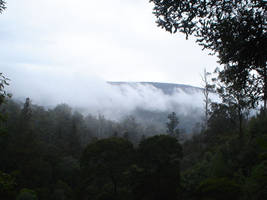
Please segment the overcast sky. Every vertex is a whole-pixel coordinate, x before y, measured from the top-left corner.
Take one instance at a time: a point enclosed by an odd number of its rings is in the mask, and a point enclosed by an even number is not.
[[[145,0],[104,0],[98,1],[74,0],[8,0],[7,9],[0,17],[0,71],[5,73],[15,85],[24,79],[27,81],[37,79],[31,76],[43,76],[39,79],[49,81],[51,75],[61,81],[69,76],[82,76],[86,78],[111,81],[146,81],[178,83],[200,86],[201,82],[200,74],[205,67],[211,72],[217,66],[216,58],[208,55],[208,51],[202,51],[200,47],[194,43],[194,39],[186,40],[184,35],[180,34],[172,35],[157,27],[155,23],[155,18],[152,13],[152,4]]]

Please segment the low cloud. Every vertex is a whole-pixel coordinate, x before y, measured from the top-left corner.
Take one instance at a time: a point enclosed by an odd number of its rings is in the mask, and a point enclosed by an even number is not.
[[[14,69],[10,66],[9,71],[6,75],[11,79],[9,90],[13,93],[14,99],[18,99],[22,101],[27,97],[31,98],[34,104],[38,104],[47,107],[52,107],[61,103],[65,103],[84,112],[85,113],[98,114],[100,113],[111,119],[118,119],[134,111],[135,109],[140,108],[150,111],[160,112],[175,111],[187,116],[189,108],[193,108],[202,109],[203,105],[203,95],[201,91],[188,93],[180,89],[176,89],[172,94],[166,94],[160,89],[148,84],[131,84],[113,85],[108,83],[104,80],[95,76],[91,76],[75,70],[66,68],[59,68],[43,67],[39,68],[34,66],[23,66],[19,67],[15,66]],[[16,68],[16,74],[12,73]],[[175,110],[177,106],[179,106],[179,110]]]

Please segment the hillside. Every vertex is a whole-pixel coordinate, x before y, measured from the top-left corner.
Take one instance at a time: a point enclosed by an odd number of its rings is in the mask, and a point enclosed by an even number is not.
[[[136,104],[136,107],[131,111],[127,114],[135,117],[138,122],[145,125],[149,124],[156,127],[159,132],[164,132],[166,129],[167,116],[170,113],[175,111],[179,119],[179,127],[182,132],[188,133],[192,132],[197,123],[201,123],[202,119],[202,104],[203,100],[202,88],[181,84],[166,83],[154,82],[107,82],[120,91],[127,99],[131,98],[135,99],[137,95],[139,100],[141,99],[140,104]],[[194,112],[194,115],[190,114]],[[135,96],[133,94],[134,92]]]
[[[107,82],[110,84],[116,86],[121,86],[126,85],[135,88],[139,85],[148,86],[152,86],[156,88],[161,90],[164,94],[170,95],[174,94],[177,90],[180,90],[188,94],[190,94],[202,92],[203,89],[202,88],[189,85],[181,84],[168,83],[154,82]]]

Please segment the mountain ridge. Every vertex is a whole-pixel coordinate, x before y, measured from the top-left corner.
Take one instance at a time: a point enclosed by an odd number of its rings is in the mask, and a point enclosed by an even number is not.
[[[177,90],[181,90],[186,93],[190,94],[203,91],[203,88],[189,85],[183,84],[170,83],[156,82],[132,82],[114,81],[110,81],[106,82],[108,83],[115,86],[120,86],[125,85],[133,87],[135,87],[139,85],[145,85],[143,86],[149,85],[147,86],[152,86],[163,91],[164,94],[166,94],[170,95],[177,91]]]

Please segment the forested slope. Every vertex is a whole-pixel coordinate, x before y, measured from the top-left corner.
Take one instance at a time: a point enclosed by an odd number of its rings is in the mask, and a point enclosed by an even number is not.
[[[69,106],[62,104],[53,109],[47,110],[40,106],[32,105],[28,98],[23,105],[10,100],[1,108],[0,165],[0,191],[1,199],[118,199],[224,199],[265,199],[267,192],[266,185],[267,149],[267,119],[262,112],[248,120],[244,124],[244,133],[241,139],[238,133],[238,123],[220,111],[221,115],[212,116],[209,121],[209,128],[182,143],[178,135],[168,134],[149,137],[145,137],[145,130],[141,130],[136,126],[127,126],[100,118],[89,116],[85,117],[77,112],[73,112]]]

